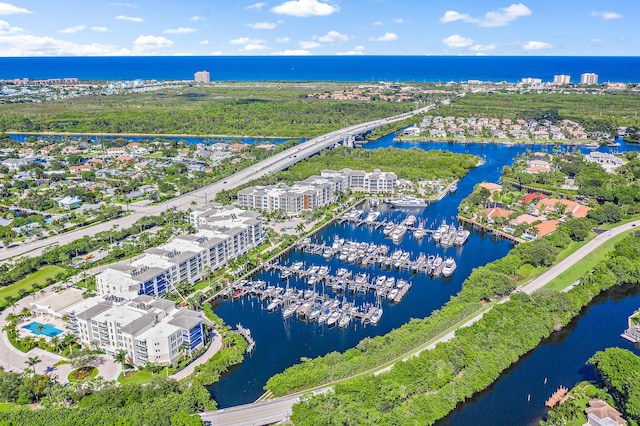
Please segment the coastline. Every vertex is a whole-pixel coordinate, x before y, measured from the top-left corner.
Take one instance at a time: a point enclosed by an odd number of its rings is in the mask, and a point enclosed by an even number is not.
[[[576,146],[596,149],[601,146],[608,146],[606,145],[592,146],[586,146],[594,141],[588,140],[577,140],[573,139],[550,141],[552,140],[508,140],[462,139],[448,139],[436,138],[428,139],[422,138],[418,139],[402,137],[397,137],[392,140],[397,143],[435,143],[458,144],[503,145],[507,146],[518,145],[542,145],[553,146],[557,145],[562,146]]]

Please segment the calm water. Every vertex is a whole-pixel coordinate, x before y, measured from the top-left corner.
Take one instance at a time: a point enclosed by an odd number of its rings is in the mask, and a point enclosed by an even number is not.
[[[627,319],[640,305],[640,286],[626,289],[615,289],[599,297],[577,318],[565,329],[553,335],[503,374],[499,380],[486,390],[471,399],[437,424],[442,426],[491,425],[536,425],[546,415],[545,400],[561,385],[570,388],[578,382],[596,378],[593,368],[585,363],[595,352],[615,346],[631,350],[640,356],[640,349],[619,336],[626,327]],[[532,400],[527,401],[529,394]]]
[[[599,81],[640,82],[640,57],[598,57],[522,56],[513,57],[499,56],[311,56],[288,57],[268,56],[224,56],[186,57],[182,56],[158,57],[140,57],[62,57],[0,58],[0,79],[30,78],[35,79],[74,77],[84,80],[124,80],[145,79],[168,80],[192,80],[195,71],[206,70],[210,72],[212,81],[371,81],[435,82],[464,81],[471,79],[515,82],[524,77],[536,77],[550,82],[555,74],[570,74],[575,82],[583,72],[593,72],[599,74]]]
[[[298,362],[301,357],[313,357],[333,351],[343,351],[355,346],[363,337],[381,335],[404,324],[410,319],[428,316],[432,310],[440,308],[450,297],[459,291],[464,280],[474,268],[504,256],[512,246],[505,240],[496,241],[489,236],[474,231],[465,247],[443,249],[427,239],[419,243],[413,240],[409,232],[399,247],[412,253],[412,259],[422,252],[456,257],[458,268],[450,279],[431,279],[423,275],[413,275],[409,272],[396,272],[397,277],[410,279],[413,286],[403,301],[394,305],[384,304],[384,314],[378,326],[363,326],[359,323],[352,324],[349,329],[344,330],[303,322],[295,318],[283,320],[280,312],[269,313],[264,309],[266,304],[256,299],[245,298],[234,302],[218,302],[215,306],[217,313],[230,325],[240,322],[251,330],[257,344],[255,352],[210,390],[221,408],[253,401],[262,394],[264,385],[269,377]],[[476,184],[483,181],[498,182],[503,166],[511,164],[513,157],[529,148],[533,150],[552,150],[546,146],[521,146],[433,143],[395,143],[391,134],[375,142],[365,145],[365,150],[393,146],[401,148],[416,147],[423,149],[438,149],[478,155],[486,160],[485,164],[472,170],[460,181],[457,192],[422,210],[413,211],[380,207],[382,218],[402,218],[411,213],[418,215],[419,219],[432,226],[444,219],[450,222],[456,217],[458,203],[468,195]],[[318,241],[332,242],[335,234],[347,239],[394,245],[389,239],[384,239],[380,230],[344,224],[330,226],[313,238]],[[372,267],[362,268],[332,259],[327,262],[320,256],[295,251],[281,261],[285,265],[299,260],[305,262],[306,266],[327,264],[333,274],[338,267],[347,267],[355,272],[363,271],[373,275],[389,275],[388,271]],[[286,285],[277,274],[263,272],[255,278]],[[306,284],[292,277],[287,285],[307,289]],[[372,295],[366,296],[359,295],[355,302],[373,301]],[[637,145],[628,147],[623,142],[619,150],[637,149]],[[605,146],[599,150],[609,151]],[[328,288],[326,294],[332,294]],[[624,321],[618,327],[624,327]]]
[[[114,140],[120,138],[135,142],[151,142],[159,139],[164,140],[178,142],[184,141],[187,145],[223,143],[241,143],[254,144],[267,143],[278,144],[286,142],[292,139],[278,138],[259,138],[239,137],[235,138],[227,137],[210,137],[188,136],[164,136],[160,137],[134,136],[108,136],[76,135],[72,136],[66,135],[43,135],[35,133],[5,133],[17,142],[25,142],[29,137],[33,136],[37,138],[51,141],[70,140],[78,140],[96,142],[103,140]]]

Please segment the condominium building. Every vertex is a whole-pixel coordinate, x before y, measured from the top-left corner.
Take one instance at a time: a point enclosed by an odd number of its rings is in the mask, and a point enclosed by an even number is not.
[[[258,212],[247,211],[234,206],[224,206],[213,202],[201,207],[197,207],[191,212],[190,223],[198,230],[193,234],[183,234],[158,247],[148,249],[141,258],[131,261],[125,261],[111,265],[96,276],[96,287],[99,295],[115,295],[129,299],[142,295],[150,295],[161,297],[167,292],[174,292],[176,283],[185,282],[193,283],[200,280],[207,271],[215,270],[225,265],[228,261],[246,253],[252,248],[262,243],[264,236],[261,216]]]
[[[327,170],[321,171],[321,176],[326,178],[335,177],[341,177],[346,180],[347,188],[354,190],[375,193],[383,192],[390,193],[394,191],[397,185],[397,175],[392,172],[383,172],[378,169],[374,169],[372,173],[361,170],[343,169],[339,171]]]
[[[553,82],[554,84],[563,85],[570,84],[571,77],[569,76],[571,75],[554,75],[554,79]]]
[[[397,176],[393,173],[376,170],[372,173],[359,170],[344,169],[340,171],[324,170],[320,176],[312,176],[305,180],[297,183],[290,187],[283,184],[272,186],[256,186],[243,189],[238,192],[238,203],[241,207],[268,211],[281,210],[292,215],[297,214],[304,210],[310,210],[314,208],[324,206],[336,201],[338,194],[348,189],[370,192],[393,192],[397,184]]]
[[[580,80],[580,84],[585,85],[597,85],[598,83],[598,74],[592,73],[582,73],[581,76]]]
[[[194,74],[194,79],[195,83],[210,83],[210,73],[207,71],[199,71]]]
[[[521,81],[522,84],[534,85],[538,85],[542,83],[542,79],[538,78],[526,77],[527,78],[522,78]]]
[[[69,331],[74,334],[82,345],[103,351],[112,356],[122,350],[126,352],[127,362],[137,367],[150,363],[158,365],[174,365],[186,354],[191,354],[204,345],[203,318],[201,313],[181,308],[176,308],[175,302],[144,296],[139,296],[131,300],[115,296],[98,296],[83,300],[67,308],[68,326]]]

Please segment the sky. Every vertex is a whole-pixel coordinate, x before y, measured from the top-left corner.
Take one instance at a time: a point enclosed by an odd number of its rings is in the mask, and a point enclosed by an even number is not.
[[[269,55],[477,55],[640,56],[640,33],[634,23],[640,13],[640,0],[526,0],[519,2],[492,0],[208,0],[142,0],[132,1],[76,0],[0,0],[0,57],[30,56],[76,56]]]

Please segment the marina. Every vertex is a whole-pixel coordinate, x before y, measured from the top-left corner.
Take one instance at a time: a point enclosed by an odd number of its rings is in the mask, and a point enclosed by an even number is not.
[[[377,324],[382,315],[382,308],[377,304],[366,303],[358,304],[348,300],[344,294],[340,297],[333,297],[311,290],[303,290],[275,285],[269,285],[264,281],[245,281],[234,284],[232,291],[242,291],[243,296],[256,298],[261,302],[267,302],[260,305],[267,311],[272,313],[279,310],[285,320],[295,316],[304,321],[315,322],[329,326],[338,325],[342,328],[347,328],[352,320],[367,323]],[[389,300],[396,303],[400,302],[412,285],[404,280],[393,281],[385,280],[380,286],[370,283],[360,288],[376,289],[378,297],[384,297]],[[251,351],[255,346],[255,342],[252,338],[250,331],[237,324],[238,332],[247,338]],[[251,352],[248,347],[247,352]]]
[[[384,270],[375,265],[363,265],[340,259],[340,253],[313,253],[295,247],[280,256],[279,264],[289,266],[302,261],[307,271],[314,265],[328,267],[328,276],[337,276],[340,269],[346,269],[353,279],[360,274],[369,274],[370,281],[380,275],[411,282],[411,289],[400,303],[390,302],[387,298],[377,297],[383,316],[373,314],[368,325],[351,319],[346,332],[340,332],[339,323],[330,328],[317,321],[322,312],[310,312],[317,320],[307,321],[295,320],[295,315],[283,321],[280,304],[270,312],[264,306],[272,301],[246,296],[236,299],[219,299],[212,301],[214,311],[228,323],[240,322],[250,328],[257,344],[250,356],[230,374],[225,374],[211,392],[221,408],[253,401],[263,393],[263,386],[271,376],[300,361],[301,357],[313,358],[335,351],[348,351],[364,339],[383,335],[415,318],[425,318],[434,310],[439,309],[460,290],[463,282],[473,269],[504,256],[513,246],[514,241],[470,225],[463,226],[470,232],[465,244],[449,246],[434,242],[434,232],[418,231],[439,229],[444,219],[449,226],[453,221],[458,231],[461,221],[456,222],[458,205],[472,190],[476,184],[484,181],[497,182],[504,166],[512,163],[513,157],[527,149],[538,150],[551,148],[538,145],[509,146],[496,144],[394,143],[391,136],[369,143],[362,149],[372,149],[391,146],[416,147],[423,149],[445,149],[449,151],[479,155],[485,161],[458,182],[456,191],[421,209],[393,207],[379,199],[368,200],[355,208],[362,211],[358,219],[344,220],[337,218],[320,229],[308,242],[332,247],[336,238],[390,247],[387,257],[396,249],[409,253],[412,261],[441,257],[443,263],[450,256],[456,261],[456,270],[450,278],[434,277],[405,268]],[[563,361],[573,360],[573,365],[563,364],[563,381],[552,380],[553,374],[535,367],[537,377],[549,377],[553,389],[540,389],[527,377],[518,376],[517,382],[510,381],[509,389],[498,398],[503,402],[497,407],[483,402],[481,412],[474,411],[474,404],[467,404],[464,416],[453,415],[456,420],[445,424],[470,424],[486,417],[481,413],[492,412],[511,416],[505,424],[518,424],[524,416],[533,421],[540,418],[538,409],[558,385],[571,383],[577,373],[573,366],[581,370],[586,359],[593,354],[592,349],[576,358],[578,344],[574,342],[562,356]],[[295,287],[300,290],[313,290],[321,294],[323,284],[326,295],[342,300],[323,279],[309,286],[310,277],[303,277],[293,274],[283,281],[278,270],[260,269],[250,280],[263,280],[270,285]],[[405,220],[410,215],[416,215],[415,231],[408,229],[403,240],[396,247],[385,234],[387,224],[390,233],[394,226]],[[365,303],[375,306],[378,302],[374,291],[349,293],[348,288],[345,297],[360,307]],[[620,322],[615,325],[614,344],[632,344],[619,337],[623,328]],[[369,224],[357,224],[367,218],[371,210],[381,213]],[[527,393],[540,403],[527,405]],[[518,407],[517,412],[505,412],[503,406]],[[557,356],[539,366],[553,365]],[[639,305],[636,298],[634,309]],[[609,148],[601,147],[605,153]]]

